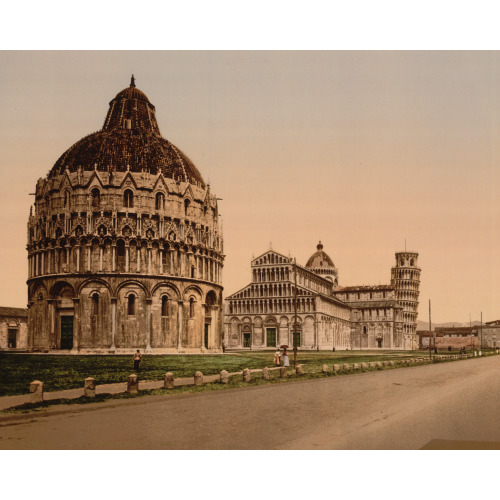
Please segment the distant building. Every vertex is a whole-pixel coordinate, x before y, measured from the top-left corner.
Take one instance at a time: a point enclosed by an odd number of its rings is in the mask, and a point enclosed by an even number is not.
[[[459,349],[463,347],[469,349],[478,348],[479,344],[478,336],[479,332],[479,328],[476,326],[472,327],[437,327],[431,336],[431,347],[439,349],[448,349],[449,346],[453,349]],[[429,331],[418,330],[417,334],[419,341],[419,349],[429,349]]]
[[[28,330],[27,326],[28,316],[28,309],[7,307],[0,307],[0,350],[14,351],[19,350],[23,351],[28,349]]]
[[[480,331],[481,336],[480,341],[480,345],[484,348],[500,348],[500,320],[496,320],[494,321],[486,322],[482,327]]]
[[[404,317],[405,306],[416,307],[420,277],[420,269],[416,267],[416,253],[408,252],[403,258],[398,252],[396,265],[393,269],[393,285],[338,287],[338,271],[332,260],[323,250],[321,242],[305,266],[298,265],[293,258],[270,250],[251,261],[252,282],[241,290],[226,298],[225,305],[224,340],[228,349],[262,349],[278,347],[282,345],[293,346],[293,334],[297,331],[297,345],[304,349],[338,350],[353,349],[411,349],[417,347],[416,335],[410,329],[404,334],[404,322],[413,329],[417,314],[412,310]],[[295,302],[297,306],[297,314],[295,317]],[[412,295],[406,295],[411,289]],[[397,300],[400,293],[401,301]]]

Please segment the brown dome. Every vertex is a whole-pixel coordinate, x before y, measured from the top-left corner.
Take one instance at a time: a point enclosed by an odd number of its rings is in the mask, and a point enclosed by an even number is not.
[[[306,268],[335,268],[334,264],[330,257],[323,251],[323,246],[320,241],[317,246],[317,251],[309,259],[306,264]]]
[[[144,93],[135,87],[135,81],[133,77],[130,86],[118,93],[109,104],[109,109],[102,130],[86,136],[72,146],[58,159],[49,173],[49,177],[60,175],[67,169],[73,173],[80,166],[85,170],[95,170],[106,171],[110,170],[140,172],[144,170],[153,174],[160,172],[167,177],[205,187],[203,178],[191,160],[179,149],[161,136],[155,114],[155,108]]]

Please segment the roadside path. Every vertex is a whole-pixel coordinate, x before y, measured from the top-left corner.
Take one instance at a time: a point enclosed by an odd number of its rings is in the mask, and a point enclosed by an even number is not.
[[[80,388],[57,391],[44,392],[44,401],[58,399],[73,399],[78,398],[84,395],[83,382],[82,380],[82,387]],[[0,397],[0,411],[26,403],[30,403],[30,394],[7,396]],[[122,383],[102,384],[96,386],[96,394],[116,394],[125,392],[127,388],[127,381]],[[165,385],[163,380],[139,380],[139,390],[145,390],[162,388]],[[181,386],[194,385],[194,381],[193,377],[185,377],[181,378],[175,378],[174,382],[174,386]],[[203,375],[204,383],[213,382],[220,379],[220,373],[213,375]],[[230,376],[238,375],[242,375],[242,371],[229,373]],[[252,369],[251,373],[262,372],[262,369]],[[271,367],[270,370],[275,370],[280,368]]]

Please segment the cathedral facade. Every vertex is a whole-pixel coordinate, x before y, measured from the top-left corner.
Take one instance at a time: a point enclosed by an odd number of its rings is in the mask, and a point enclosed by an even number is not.
[[[298,347],[311,350],[386,349],[406,350],[415,348],[416,316],[420,270],[417,266],[417,253],[408,252],[406,258],[396,253],[396,265],[392,271],[393,280],[390,285],[340,287],[338,283],[338,270],[319,242],[316,251],[304,266],[298,265],[295,260],[271,250],[251,261],[252,283],[225,299],[224,343],[228,349],[268,349],[284,345],[293,346],[295,338]],[[410,286],[413,291],[411,306],[415,308],[411,316],[405,316],[408,297],[400,292]],[[395,273],[395,268],[402,274]]]
[[[195,166],[183,152],[161,136],[155,114],[156,110],[144,93],[136,88],[133,76],[130,85],[112,98],[102,129],[85,137],[69,148],[57,161],[46,177],[37,181],[34,209],[30,214],[28,224],[28,347],[33,350],[99,353],[127,353],[140,349],[153,353],[220,352],[222,344],[222,292],[223,240],[219,224],[217,200]]]

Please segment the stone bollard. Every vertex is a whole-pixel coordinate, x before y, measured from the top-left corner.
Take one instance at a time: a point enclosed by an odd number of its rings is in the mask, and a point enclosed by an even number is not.
[[[354,363],[353,366],[353,370],[356,371],[360,369],[358,368],[360,368],[358,363]]]
[[[295,369],[295,374],[298,376],[303,375],[303,368],[302,364],[298,364]]]
[[[482,355],[482,351],[479,351],[478,356],[481,357]]]
[[[229,374],[226,370],[222,370],[220,373],[220,383],[227,384],[229,381]]]
[[[336,373],[340,371],[340,365],[336,364],[334,364],[333,367],[333,372]]]
[[[95,392],[96,386],[95,379],[91,377],[89,377],[85,379],[84,384],[84,396],[92,398],[95,397]]]
[[[376,365],[376,366],[378,369],[382,368],[382,364],[381,362],[377,362]]]
[[[367,370],[368,368],[368,364],[364,362],[362,363],[361,364],[361,369],[363,370]]]
[[[127,390],[126,392],[130,394],[137,394],[138,392],[138,386],[139,384],[137,375],[133,374],[132,374],[128,376],[127,383]]]
[[[35,380],[35,381],[31,382],[29,387],[30,393],[30,403],[35,403],[42,402],[43,400],[43,386],[44,386],[43,382]]]
[[[395,365],[394,361],[390,360],[392,361],[389,361],[389,366],[394,367]]]
[[[169,389],[173,389],[174,387],[174,377],[172,373],[171,372],[167,372],[164,376],[164,388]]]
[[[370,362],[369,365],[369,367],[373,369],[374,368],[376,368],[376,366],[375,362]]]
[[[280,378],[286,378],[287,376],[287,368],[285,367],[281,367],[280,370]]]
[[[267,367],[265,367],[262,372],[262,376],[264,380],[270,380],[270,369]]]
[[[250,382],[252,377],[250,369],[246,368],[243,371],[243,381],[246,382]]]
[[[348,364],[343,364],[343,371],[350,371],[350,365]]]
[[[389,366],[389,362],[388,361],[384,361],[383,364],[384,368],[385,367]]]
[[[328,366],[325,364],[323,364],[322,367],[322,373],[328,373]]]
[[[203,374],[201,371],[197,371],[194,375],[194,385],[199,386],[203,384]]]

